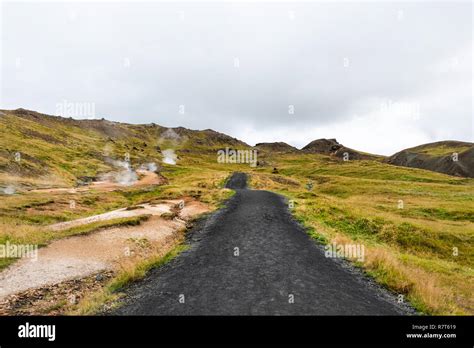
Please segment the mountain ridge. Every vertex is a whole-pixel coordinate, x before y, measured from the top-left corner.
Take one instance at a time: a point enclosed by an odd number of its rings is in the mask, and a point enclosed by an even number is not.
[[[114,161],[128,153],[134,163],[160,162],[162,150],[168,148],[179,153],[193,152],[210,154],[223,147],[256,149],[264,154],[279,153],[283,155],[292,153],[319,154],[341,160],[370,160],[379,161],[392,165],[423,169],[461,177],[474,177],[474,143],[450,140],[424,144],[400,151],[388,157],[358,151],[340,144],[335,138],[323,138],[314,140],[300,149],[283,142],[262,142],[252,146],[236,138],[212,129],[195,130],[182,127],[164,127],[155,123],[143,124],[132,124],[104,119],[76,119],[50,115],[20,108],[15,110],[0,110],[0,125],[5,126],[5,134],[0,142],[0,171],[19,176],[44,175],[66,171],[67,181],[81,176],[93,177],[104,171],[110,169],[109,148],[113,148],[115,154]],[[12,162],[12,158],[17,151],[22,152],[24,162],[22,166]],[[450,152],[458,149],[458,161],[452,161]]]

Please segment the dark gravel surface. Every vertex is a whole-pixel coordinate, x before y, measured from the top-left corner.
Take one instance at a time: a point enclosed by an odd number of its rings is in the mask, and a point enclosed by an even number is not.
[[[235,189],[237,194],[228,201],[226,207],[197,224],[189,234],[190,248],[164,266],[154,270],[142,281],[134,284],[128,288],[125,303],[111,314],[118,315],[401,315],[414,313],[408,306],[398,304],[394,295],[387,292],[344,261],[326,258],[321,246],[315,243],[292,217],[282,196],[269,192],[246,189],[246,174],[235,173],[227,183],[227,187]]]

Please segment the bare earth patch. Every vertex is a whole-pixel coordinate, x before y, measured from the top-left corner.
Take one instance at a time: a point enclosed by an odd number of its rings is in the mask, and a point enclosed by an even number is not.
[[[145,204],[130,210],[121,209],[104,214],[53,225],[50,227],[59,230],[92,222],[132,216],[147,215],[152,215],[150,219],[137,226],[119,227],[113,227],[88,235],[71,237],[55,241],[49,245],[38,250],[37,260],[23,258],[0,273],[0,312],[7,310],[6,307],[11,306],[11,300],[6,297],[31,289],[45,287],[74,279],[84,278],[101,271],[112,271],[118,269],[121,263],[130,256],[140,252],[144,245],[151,244],[156,248],[161,246],[168,245],[178,232],[184,230],[188,221],[200,214],[209,211],[205,205],[197,201],[185,199],[183,208],[181,200],[168,200],[158,204]],[[172,212],[177,216],[170,220],[161,217],[162,213],[166,215]]]
[[[0,315],[60,315],[65,313],[69,307],[77,303],[88,293],[99,290],[103,286],[113,277],[114,271],[103,271],[95,273],[83,278],[77,278],[53,284],[47,285],[37,288],[29,289],[7,297],[0,301]]]
[[[112,191],[126,187],[140,187],[154,185],[162,185],[166,183],[166,179],[162,176],[154,172],[146,170],[138,170],[135,172],[139,175],[139,179],[135,182],[129,185],[121,184],[123,183],[115,182],[111,176],[108,180],[96,181],[88,185],[76,188],[44,188],[31,190],[28,192],[47,193],[58,193],[65,192],[69,193],[84,192],[93,189],[101,191],[108,192]]]

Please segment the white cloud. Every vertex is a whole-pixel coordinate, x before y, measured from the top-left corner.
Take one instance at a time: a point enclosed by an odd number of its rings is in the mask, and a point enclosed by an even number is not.
[[[417,3],[330,2],[308,3],[212,3],[205,6],[201,3],[135,2],[107,3],[92,2],[84,3],[7,2],[3,6],[2,108],[9,109],[21,107],[54,114],[56,105],[63,100],[94,103],[96,116],[131,123],[156,123],[165,126],[181,126],[197,129],[212,128],[239,138],[251,144],[264,141],[284,141],[300,147],[319,137],[336,138],[347,146],[373,153],[389,154],[408,145],[447,139],[472,140],[472,3],[455,2]],[[381,112],[379,103],[390,100],[395,103],[413,103],[420,106],[420,118],[414,121],[392,110],[389,114]],[[295,114],[288,114],[288,105],[294,105]]]

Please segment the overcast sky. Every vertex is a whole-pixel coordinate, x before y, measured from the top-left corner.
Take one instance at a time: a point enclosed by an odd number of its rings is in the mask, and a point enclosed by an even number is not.
[[[138,3],[134,1],[117,3],[7,2],[2,7],[1,109],[25,108],[56,115],[63,105],[75,106],[65,116],[87,118],[92,114],[81,111],[81,107],[95,112],[94,117],[132,123],[155,123],[169,127],[182,126],[194,129],[213,129],[236,137],[252,145],[258,142],[281,141],[300,147],[317,138],[335,138],[344,145],[367,152],[389,155],[401,149],[429,142],[449,139],[472,141],[474,132],[472,108],[472,6],[471,2],[399,3],[292,3],[178,3],[160,2]]]

